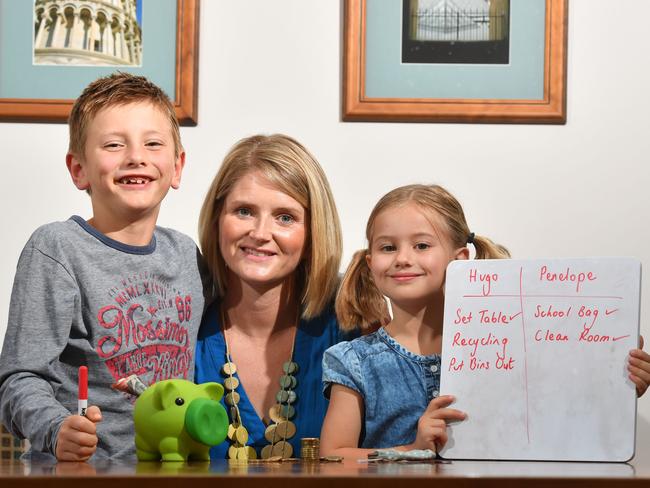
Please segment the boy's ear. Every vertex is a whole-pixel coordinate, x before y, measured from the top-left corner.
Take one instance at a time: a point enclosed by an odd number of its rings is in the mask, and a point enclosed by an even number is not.
[[[181,151],[175,161],[174,166],[174,174],[172,179],[171,186],[174,189],[178,189],[180,186],[182,171],[184,167],[185,163],[185,152]]]
[[[76,187],[80,190],[88,190],[90,186],[83,166],[79,158],[71,153],[66,154],[66,165],[74,183]]]

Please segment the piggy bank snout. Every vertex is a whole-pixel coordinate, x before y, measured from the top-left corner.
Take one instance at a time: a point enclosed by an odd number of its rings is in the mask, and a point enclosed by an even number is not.
[[[222,405],[217,401],[205,398],[198,398],[191,401],[187,409],[185,416],[185,425],[187,432],[195,441],[208,446],[213,446],[219,444],[226,438],[228,425],[229,424],[227,414]]]

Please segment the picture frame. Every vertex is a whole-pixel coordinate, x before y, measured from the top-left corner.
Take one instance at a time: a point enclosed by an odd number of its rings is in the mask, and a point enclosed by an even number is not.
[[[391,4],[381,0],[344,0],[344,34],[342,100],[342,117],[344,121],[431,122],[472,123],[553,124],[566,124],[568,0],[542,0],[539,17],[538,55],[539,61],[533,70],[527,68],[528,57],[524,51],[517,57],[516,51],[506,68],[492,65],[405,65],[397,55],[369,52],[378,39],[393,39],[393,44],[398,44],[402,37],[402,1]],[[503,93],[499,96],[474,96],[476,86],[484,79],[500,73],[508,79],[506,85],[517,86],[517,81],[525,92],[529,83],[531,71],[539,73],[539,79],[530,85],[539,84],[536,96],[519,96],[516,91]],[[381,24],[395,30],[393,37],[383,29],[380,38],[370,32],[368,17],[370,8],[380,14],[373,17],[390,19],[391,24]],[[432,89],[455,89],[456,84],[461,85],[461,92],[450,96],[429,96],[400,94],[413,88]],[[526,11],[533,2],[523,3],[519,0],[510,0],[518,10],[513,10],[512,24],[516,24],[514,13]],[[372,81],[387,78],[386,88],[369,90]],[[401,51],[401,46],[389,46],[384,52],[396,54]],[[415,74],[425,75],[425,87],[418,86]],[[526,29],[513,29],[521,40],[527,35]],[[445,74],[447,82],[437,83],[437,73]],[[462,94],[462,86],[468,86],[468,95]],[[520,45],[512,39],[511,49]],[[392,7],[398,3],[397,11]],[[374,72],[368,67],[372,63]],[[393,80],[400,80],[401,86]]]
[[[195,126],[198,122],[198,64],[199,42],[199,14],[200,0],[176,0],[175,65],[173,76],[173,93],[168,93],[173,103],[180,124],[186,126]],[[0,122],[32,122],[65,123],[70,113],[74,100],[70,98],[40,98],[36,96],[32,98],[0,98]],[[91,80],[107,72],[106,67],[102,70],[96,69],[97,75],[93,75],[93,67],[85,67],[76,69],[90,70]],[[11,66],[0,65],[0,69],[11,69]],[[0,57],[0,61],[3,65],[7,60]],[[151,78],[155,83],[159,84],[158,80]],[[81,90],[85,84],[78,89]]]

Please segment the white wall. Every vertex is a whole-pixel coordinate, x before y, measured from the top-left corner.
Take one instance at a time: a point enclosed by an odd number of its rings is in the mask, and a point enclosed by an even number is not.
[[[366,217],[379,196],[397,185],[412,182],[438,182],[452,190],[463,204],[472,230],[506,244],[516,257],[542,257],[619,255],[634,256],[650,267],[650,138],[647,134],[650,105],[646,19],[650,18],[650,1],[626,0],[624,8],[605,0],[571,0],[569,21],[568,122],[566,126],[360,123],[340,122],[341,49],[341,3],[333,0],[203,0],[201,13],[200,108],[198,127],[181,129],[188,156],[182,188],[168,197],[159,223],[174,227],[196,237],[197,213],[208,185],[226,151],[237,139],[258,132],[283,132],[298,138],[317,156],[329,176],[342,218],[345,241],[345,262],[362,245]],[[0,264],[0,338],[4,335],[9,297],[17,258],[30,233],[41,223],[64,219],[74,213],[89,217],[89,198],[72,186],[63,163],[68,140],[66,125],[0,124],[0,139],[5,180],[0,193],[0,225],[3,230]],[[642,333],[650,340],[650,292],[646,286],[642,299]],[[650,392],[639,403],[642,430],[650,431]]]

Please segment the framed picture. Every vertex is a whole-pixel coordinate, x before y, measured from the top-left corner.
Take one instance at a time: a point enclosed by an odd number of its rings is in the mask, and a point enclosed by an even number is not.
[[[74,100],[92,80],[118,70],[145,76],[162,88],[171,98],[181,125],[196,125],[198,120],[198,78],[199,0],[145,0],[64,2],[36,0],[16,2],[12,0],[0,0],[0,121],[23,122],[66,122]]]
[[[450,122],[482,123],[531,123],[564,124],[566,120],[566,84],[568,0],[345,0],[344,21],[343,98],[342,116],[345,121]]]

